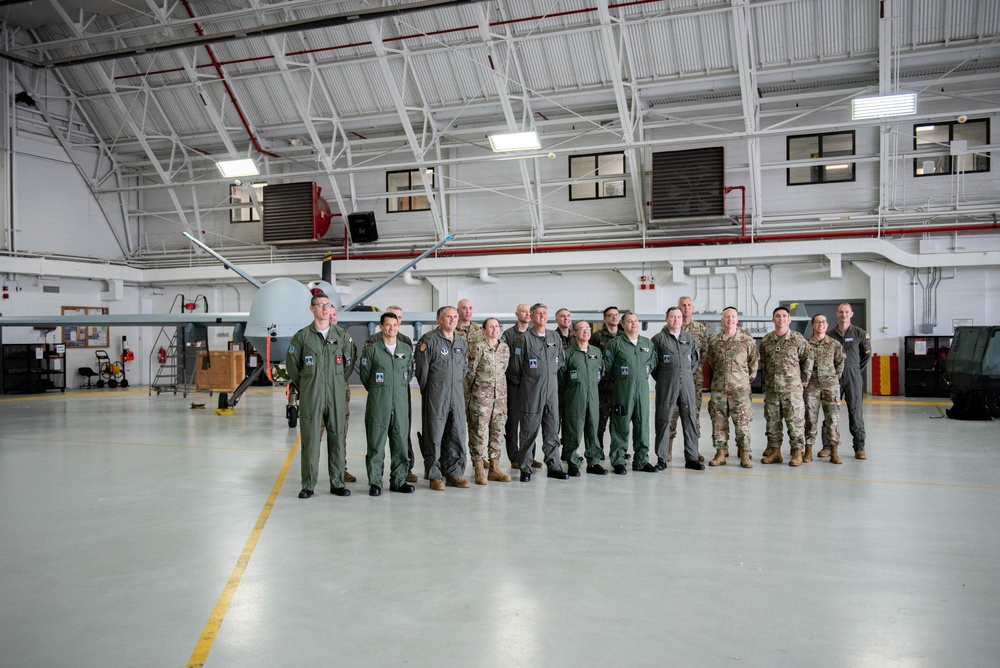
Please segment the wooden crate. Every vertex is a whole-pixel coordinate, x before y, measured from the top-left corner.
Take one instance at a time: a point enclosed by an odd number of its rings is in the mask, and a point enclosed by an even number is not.
[[[196,365],[196,390],[234,391],[245,377],[245,351],[236,350],[234,351],[203,351],[199,353]],[[211,368],[206,368],[206,355],[210,355]]]

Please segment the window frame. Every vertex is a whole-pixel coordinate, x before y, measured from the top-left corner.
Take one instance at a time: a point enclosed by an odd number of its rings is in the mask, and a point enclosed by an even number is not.
[[[437,170],[433,167],[426,167],[407,170],[386,171],[386,192],[388,193],[386,201],[386,214],[426,211],[431,211],[430,199],[423,195],[393,195],[390,186],[390,179],[394,176],[407,175],[407,189],[394,192],[407,192],[424,188],[420,175],[421,171],[430,171],[430,188],[434,188]],[[414,208],[413,204],[414,198],[419,198],[425,201],[426,206]],[[414,188],[414,176],[416,176],[417,184]],[[393,202],[397,203],[393,209]]]
[[[568,163],[568,178],[574,182],[576,178],[573,174],[574,162],[589,158],[593,158],[593,177],[621,176],[621,194],[610,194],[602,193],[602,186],[609,183],[617,183],[619,179],[597,180],[590,182],[588,178],[579,183],[571,183],[569,187],[569,201],[586,201],[627,197],[627,164],[624,150],[570,156]],[[600,173],[599,168],[599,159],[603,156],[622,156],[622,173]],[[580,197],[574,195],[574,189],[588,185],[594,185],[594,196]]]
[[[242,188],[257,189],[257,201],[260,206],[263,207],[264,192],[267,182],[254,182],[250,183],[230,183],[230,192],[229,201],[230,205],[242,204],[245,206],[229,207],[229,220],[230,224],[236,224],[257,223],[261,222],[261,218],[257,214],[257,209],[254,205],[253,200],[237,200],[235,189]],[[236,219],[237,212],[249,210],[249,217],[246,219]]]
[[[818,145],[818,155],[812,159],[835,158],[855,158],[857,154],[856,135],[856,130],[845,130],[833,132],[814,133],[786,136],[786,161],[791,161],[791,141],[797,139],[816,138]],[[811,177],[809,181],[792,181],[792,170],[797,168],[790,167],[786,168],[786,187],[816,185],[826,185],[855,182],[857,177],[856,170],[856,164],[853,160],[848,162],[850,173],[850,178],[827,180],[826,175],[830,165],[808,165]],[[849,135],[851,139],[851,152],[849,156],[826,155],[823,146],[825,137]]]
[[[977,119],[968,119],[962,123],[957,120],[917,124],[913,125],[913,151],[929,150],[925,147],[918,146],[918,128],[948,126],[948,148],[954,140],[954,126],[967,126],[972,123],[984,125],[986,132],[984,146],[988,146],[990,142],[991,124],[989,118],[979,118]],[[957,159],[963,157],[952,155],[949,150],[937,158],[949,157],[947,171],[937,171],[929,173],[918,173],[918,165],[926,161],[926,157],[913,157],[913,165],[912,174],[914,178],[919,178],[939,176],[949,176],[957,174]],[[981,169],[962,170],[961,174],[989,173],[992,169],[991,153],[987,150],[982,158],[985,162],[985,167]],[[972,162],[976,162],[975,155]]]

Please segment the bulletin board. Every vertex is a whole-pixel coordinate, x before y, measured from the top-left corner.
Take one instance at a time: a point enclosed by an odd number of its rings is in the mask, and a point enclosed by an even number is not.
[[[65,325],[62,329],[62,343],[68,347],[79,348],[107,348],[110,342],[109,327],[105,326]],[[95,307],[63,306],[61,310],[63,316],[87,316],[108,315],[110,310],[106,307]]]

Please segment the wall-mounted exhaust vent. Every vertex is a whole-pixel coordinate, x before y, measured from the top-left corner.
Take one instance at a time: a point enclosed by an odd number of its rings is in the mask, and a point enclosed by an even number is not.
[[[299,244],[320,241],[326,238],[330,227],[331,214],[329,205],[320,195],[321,189],[314,182],[304,183],[274,184],[266,186],[263,207],[263,242],[270,244]]]
[[[651,219],[665,221],[680,219],[692,219],[724,216],[724,149],[720,147],[654,153],[652,157],[652,184],[651,188],[652,202]]]

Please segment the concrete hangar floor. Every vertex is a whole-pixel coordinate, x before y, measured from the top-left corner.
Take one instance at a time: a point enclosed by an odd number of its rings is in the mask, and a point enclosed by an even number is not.
[[[283,392],[264,390],[248,393],[233,416],[214,416],[207,394],[147,396],[145,388],[0,398],[0,666],[276,666],[299,665],[455,666],[995,666],[1000,655],[1000,580],[994,573],[1000,546],[1000,442],[997,423],[941,420],[946,402],[870,399],[866,407],[869,459],[836,466],[819,460],[796,468],[760,465],[764,424],[760,399],[754,404],[754,469],[732,465],[694,473],[674,463],[664,473],[516,482],[432,492],[422,480],[414,494],[369,498],[364,470],[363,388],[353,388],[348,467],[359,478],[349,499],[328,495],[324,454],[316,497],[298,500],[298,434],[283,421]],[[703,415],[702,453],[710,457],[707,416]],[[208,410],[190,410],[190,400],[207,402]]]

